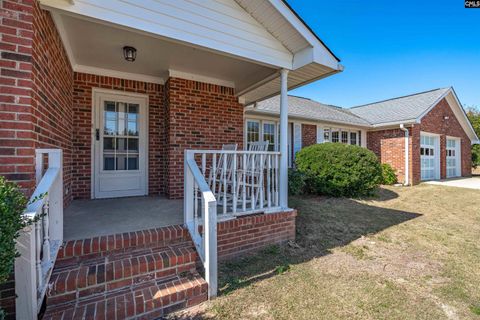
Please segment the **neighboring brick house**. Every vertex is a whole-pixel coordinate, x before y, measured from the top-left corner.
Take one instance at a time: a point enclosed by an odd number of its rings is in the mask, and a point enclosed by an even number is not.
[[[6,310],[8,319],[36,319],[46,301],[46,318],[89,318],[93,315],[109,319],[158,318],[168,311],[196,304],[216,294],[216,261],[295,238],[295,210],[288,208],[287,155],[273,150],[244,151],[244,105],[281,93],[285,97],[288,90],[343,71],[340,61],[285,2],[264,0],[180,1],[167,4],[158,1],[30,0],[2,0],[0,5],[0,175],[18,183],[27,196],[46,195],[28,206],[26,215],[42,217],[18,239],[21,258],[16,260],[15,274],[0,290],[0,306]],[[282,99],[282,146],[287,147],[288,126],[287,99]],[[305,127],[305,139],[314,144],[314,127]],[[197,265],[204,269],[204,278],[196,272]],[[222,220],[216,224],[217,211]]]
[[[289,117],[291,122],[289,128],[289,154],[290,160],[294,158],[296,152],[302,148],[316,143],[336,142],[361,145],[373,151],[383,163],[389,163],[396,171],[398,182],[405,184],[417,184],[423,180],[442,179],[471,175],[471,145],[479,141],[455,93],[453,88],[443,88],[347,109],[324,104],[305,98],[289,96]],[[274,97],[249,106],[245,110],[245,143],[269,139],[278,144],[276,136],[270,136],[268,132],[277,132],[279,107],[279,97]],[[409,146],[406,153],[405,146],[406,140]],[[408,130],[408,139],[405,138]],[[408,166],[408,175],[405,174]]]

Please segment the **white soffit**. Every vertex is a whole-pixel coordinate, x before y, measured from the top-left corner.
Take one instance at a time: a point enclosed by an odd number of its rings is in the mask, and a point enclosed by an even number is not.
[[[66,0],[40,0],[42,7],[51,10],[58,10],[64,13],[81,16],[85,19],[91,19],[99,22],[112,24],[146,33],[150,35],[220,52],[273,67],[292,69],[293,54],[263,26],[233,0],[144,0],[140,1],[132,0],[75,0],[73,4]]]

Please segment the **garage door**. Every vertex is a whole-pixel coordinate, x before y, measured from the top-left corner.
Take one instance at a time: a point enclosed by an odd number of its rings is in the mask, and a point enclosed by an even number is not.
[[[456,138],[447,138],[446,143],[446,168],[447,178],[457,177],[461,176],[461,170],[460,163],[461,165],[460,154],[460,147],[461,141]]]
[[[439,163],[438,159],[439,153],[439,141],[438,136],[429,135],[421,134],[421,144],[420,148],[421,160],[421,180],[430,180],[439,179]]]

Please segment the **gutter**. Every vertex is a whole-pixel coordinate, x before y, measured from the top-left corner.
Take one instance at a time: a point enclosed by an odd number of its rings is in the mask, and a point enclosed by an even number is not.
[[[404,173],[405,177],[404,185],[407,186],[409,185],[409,130],[405,127],[403,123],[401,124],[400,125],[400,129],[405,132],[405,175]]]

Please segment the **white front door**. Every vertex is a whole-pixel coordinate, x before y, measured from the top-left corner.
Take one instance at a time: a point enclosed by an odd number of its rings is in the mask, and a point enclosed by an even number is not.
[[[452,138],[447,137],[446,142],[446,170],[447,178],[456,177],[461,176],[461,171],[460,150],[460,146],[461,142],[460,139]]]
[[[440,179],[439,166],[439,137],[432,135],[421,134],[420,154],[421,156],[421,180],[429,180]]]
[[[146,96],[121,92],[97,90],[93,92],[94,111],[94,155],[93,159],[94,177],[93,182],[94,186],[92,194],[93,198],[104,198],[147,195],[147,133],[148,101]]]

